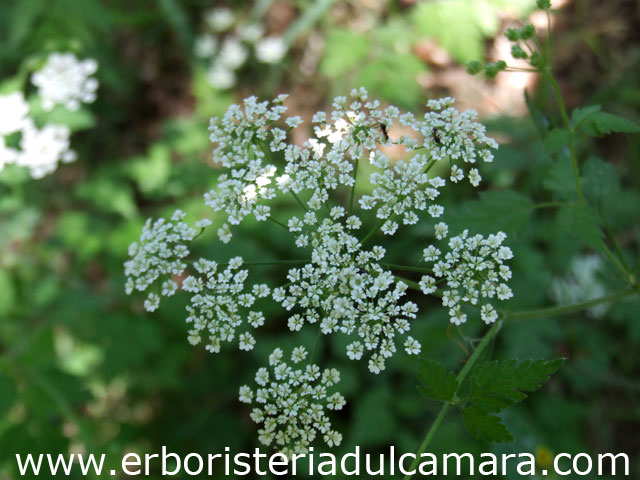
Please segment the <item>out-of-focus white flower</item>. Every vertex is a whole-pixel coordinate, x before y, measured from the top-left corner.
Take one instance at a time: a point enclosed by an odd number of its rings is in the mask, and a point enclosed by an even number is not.
[[[245,41],[249,43],[254,43],[258,41],[262,37],[264,32],[264,28],[261,24],[257,23],[252,23],[250,24],[242,25],[237,27],[237,34]]]
[[[228,69],[235,70],[244,64],[248,55],[247,49],[243,45],[238,39],[231,37],[226,39],[222,45],[217,61],[221,65]]]
[[[215,54],[218,44],[217,38],[212,35],[208,34],[204,34],[196,39],[194,50],[196,56],[203,58],[211,57]]]
[[[77,110],[81,103],[90,103],[95,100],[98,81],[91,76],[96,72],[98,65],[94,59],[88,59],[81,61],[72,53],[53,53],[49,57],[44,67],[32,75],[32,82],[38,88],[44,110],[50,111],[57,105],[63,105],[70,110]]]
[[[220,32],[226,30],[234,24],[235,18],[234,13],[230,9],[226,8],[215,8],[205,13],[205,21],[208,27],[215,31]]]
[[[272,37],[267,37],[256,43],[256,56],[259,61],[264,63],[273,64],[278,63],[284,56],[287,50],[287,47],[282,37],[276,36],[270,36]]]
[[[575,257],[572,261],[569,270],[564,278],[558,278],[553,281],[550,292],[550,295],[559,305],[580,303],[604,296],[607,292],[606,285],[599,276],[603,268],[603,262],[601,257],[596,254],[592,254]],[[604,303],[588,309],[587,312],[592,318],[600,318],[610,309],[610,304]]]
[[[14,92],[6,95],[0,95],[0,135],[6,135],[20,130],[27,124],[29,108],[24,98],[22,92]]]
[[[29,122],[27,126],[22,131],[22,137],[20,143],[21,150],[17,155],[15,162],[17,165],[27,167],[30,173],[33,178],[41,178],[55,171],[59,162],[70,162],[76,159],[76,153],[70,149],[70,130],[67,126],[49,124],[40,129],[33,124],[33,122]]]
[[[214,63],[209,70],[206,77],[209,84],[214,88],[222,90],[230,88],[234,86],[236,82],[236,76],[233,71],[218,63]]]

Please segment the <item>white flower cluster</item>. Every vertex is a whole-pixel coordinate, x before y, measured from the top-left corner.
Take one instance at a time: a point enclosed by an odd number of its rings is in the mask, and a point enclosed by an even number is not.
[[[125,288],[128,295],[135,290],[144,291],[155,285],[160,278],[163,282],[160,291],[161,296],[171,296],[177,291],[177,284],[171,277],[182,275],[186,268],[185,259],[190,253],[186,245],[196,237],[198,230],[184,222],[185,213],[180,210],[176,210],[169,222],[162,218],[155,221],[148,219],[144,227],[139,241],[131,244],[128,253],[131,258],[124,263],[126,279]],[[160,296],[157,291],[149,292],[144,305],[146,310],[152,312],[158,308],[160,301]],[[205,219],[197,223],[203,229],[208,223]]]
[[[275,198],[275,189],[271,186],[276,169],[274,165],[264,162],[265,154],[284,148],[285,131],[271,125],[281,118],[286,109],[282,104],[286,96],[280,96],[271,105],[267,102],[258,102],[255,97],[246,98],[243,109],[236,105],[229,108],[222,120],[212,119],[209,129],[211,141],[215,144],[214,159],[231,172],[219,175],[217,187],[205,195],[205,203],[216,211],[225,211],[229,223],[236,226],[248,215],[253,214],[258,221],[266,220],[270,214],[270,207],[260,201]],[[231,239],[230,228],[225,224],[219,231],[220,239],[226,243]]]
[[[420,154],[413,156],[409,161],[397,160],[391,168],[389,157],[379,152],[371,152],[371,164],[382,171],[371,173],[370,182],[377,186],[370,195],[363,195],[360,200],[360,206],[365,210],[377,208],[376,215],[378,219],[386,220],[382,227],[383,233],[391,235],[397,230],[398,224],[392,219],[401,216],[404,225],[412,225],[418,223],[419,217],[416,212],[426,210],[431,217],[436,218],[442,215],[444,208],[440,205],[433,203],[440,193],[438,189],[445,185],[445,180],[438,176],[430,177],[427,172],[431,160],[425,155]]]
[[[274,445],[282,452],[289,455],[306,453],[310,444],[319,435],[329,447],[340,445],[343,436],[333,429],[325,410],[341,410],[346,403],[342,395],[337,392],[329,394],[329,390],[340,382],[340,373],[334,369],[327,369],[323,371],[315,364],[297,367],[305,358],[308,352],[302,347],[296,347],[291,356],[292,366],[283,361],[283,351],[277,347],[269,357],[269,369],[261,368],[256,372],[255,380],[258,386],[255,390],[245,385],[239,388],[239,397],[241,402],[258,404],[251,412],[252,421],[263,426],[259,429],[259,441],[265,445]]]
[[[409,320],[414,319],[418,310],[417,305],[409,301],[400,303],[408,287],[404,282],[396,282],[392,273],[382,268],[378,263],[386,253],[383,247],[375,246],[371,251],[363,250],[360,241],[352,234],[362,223],[356,216],[347,217],[344,225],[338,221],[345,218],[345,211],[340,207],[333,207],[329,218],[325,219],[312,234],[301,233],[298,238],[298,243],[306,244],[309,240],[313,248],[311,262],[301,268],[290,269],[288,275],[289,287],[274,289],[274,299],[282,304],[287,311],[303,309],[289,317],[288,324],[292,331],[299,331],[305,323],[318,325],[324,336],[337,332],[347,335],[357,335],[358,339],[347,346],[347,356],[353,360],[361,359],[365,351],[375,352],[369,358],[368,369],[376,374],[385,369],[385,360],[396,352],[395,334],[406,334],[410,329]],[[406,345],[408,353],[420,353],[420,344],[409,336]],[[290,221],[291,230],[297,231],[306,222]],[[306,215],[304,219],[308,222],[316,216]]]
[[[41,178],[55,171],[60,162],[66,163],[76,160],[76,153],[71,149],[70,142],[71,131],[67,126],[51,123],[40,124],[31,114],[31,109],[22,92],[19,91],[0,95],[0,170],[10,164],[26,167],[33,178]],[[50,110],[57,104],[62,104],[66,108],[73,110],[77,109],[80,101],[91,102],[95,100],[96,80],[87,76],[96,71],[97,63],[91,59],[79,62],[73,54],[52,53],[43,69],[32,75],[32,81],[38,88],[44,110]]]
[[[477,121],[478,117],[477,112],[470,110],[460,112],[452,106],[456,101],[450,97],[428,101],[427,107],[431,110],[424,115],[422,120],[417,120],[413,114],[407,113],[401,116],[399,120],[401,124],[408,127],[421,134],[423,142],[415,145],[413,138],[405,137],[401,140],[407,146],[414,144],[416,149],[423,148],[427,150],[431,158],[437,161],[448,157],[452,163],[459,159],[468,164],[475,165],[478,159],[488,163],[493,161],[492,149],[498,148],[497,142],[486,135],[486,127]],[[450,174],[450,180],[455,183],[465,179],[465,171],[458,165],[453,163]],[[479,185],[481,177],[477,168],[473,166],[466,175],[470,183],[475,187]]]
[[[444,281],[446,285],[443,289],[442,302],[443,306],[448,307],[451,322],[457,325],[467,322],[467,315],[461,307],[465,304],[476,306],[481,301],[481,318],[488,324],[496,321],[498,314],[494,307],[487,299],[507,300],[513,296],[512,291],[505,282],[511,278],[512,272],[505,262],[513,257],[511,248],[501,245],[507,236],[502,232],[490,235],[486,238],[478,234],[471,237],[466,229],[462,234],[451,238],[448,243],[449,250],[444,254],[432,244],[423,251],[425,261],[433,265],[433,275],[424,275],[420,282],[421,290],[427,295],[435,293],[439,282]]]
[[[267,297],[271,292],[266,284],[254,285],[250,292],[245,291],[245,282],[248,276],[248,270],[241,270],[242,257],[235,257],[228,264],[227,268],[217,274],[218,264],[202,258],[193,265],[199,276],[190,275],[182,282],[182,289],[193,294],[190,305],[186,307],[189,314],[186,321],[193,325],[188,338],[192,345],[200,344],[202,332],[208,333],[209,342],[206,347],[209,352],[219,353],[222,340],[229,343],[235,338],[236,329],[242,325],[245,320],[253,328],[263,326],[265,319],[261,311],[250,310],[258,298]],[[249,331],[239,334],[239,348],[246,351],[254,349],[255,340]]]
[[[257,60],[262,63],[273,64],[280,62],[287,52],[287,46],[282,36],[264,36],[264,26],[258,22],[246,23],[231,10],[225,7],[217,7],[205,13],[205,23],[208,31],[202,34],[197,40],[195,46],[195,54],[199,57],[209,60],[210,64],[207,74],[207,80],[212,87],[223,90],[233,87],[237,81],[236,73],[246,62],[252,49]]]
[[[249,263],[238,256],[222,266],[205,258],[196,261],[181,287],[192,295],[188,308],[189,341],[194,344],[205,342],[209,351],[218,352],[222,343],[238,339],[240,350],[252,350],[256,341],[252,330],[266,323],[262,311],[256,308],[259,301],[273,299],[287,312],[287,324],[292,333],[311,326],[324,335],[341,334],[350,337],[345,355],[353,361],[366,357],[369,371],[378,375],[400,346],[410,355],[420,354],[421,344],[409,334],[419,307],[407,298],[407,288],[417,288],[413,282],[394,275],[395,268],[425,272],[418,287],[425,295],[438,294],[455,324],[466,322],[469,309],[475,306],[486,323],[495,322],[498,314],[491,302],[513,296],[506,283],[512,275],[506,263],[513,254],[503,243],[506,237],[502,232],[486,237],[465,232],[450,239],[444,253],[433,244],[424,249],[424,258],[432,269],[383,263],[385,247],[367,244],[379,230],[392,237],[402,224],[409,227],[422,220],[433,224],[436,241],[449,237],[444,208],[437,201],[444,186],[466,178],[476,187],[481,179],[475,164],[492,161],[495,141],[487,137],[474,112],[457,112],[448,98],[430,102],[422,120],[369,98],[365,89],[355,89],[349,97],[336,97],[331,113],[318,112],[312,117],[312,138],[293,144],[291,132],[302,124],[300,117],[285,117],[284,94],[269,103],[247,97],[242,105],[232,105],[222,119],[211,120],[210,137],[214,147],[214,161],[223,168],[215,188],[205,194],[205,203],[222,217],[218,237],[224,244],[232,239],[232,229],[250,216],[259,221],[270,220],[285,228],[305,258],[287,272],[286,283],[277,288],[247,283]],[[320,432],[329,446],[340,443],[340,434],[332,430],[323,408],[343,405],[342,396],[327,397],[326,388],[336,382],[337,372],[330,370],[321,375],[317,365],[297,370],[283,362],[279,348],[270,357],[271,372],[265,368],[258,370],[256,392],[244,385],[239,392],[241,401],[263,404],[252,412],[253,421],[263,424],[259,440],[288,452],[303,452]],[[161,276],[182,275],[186,268],[187,246],[197,234],[177,216],[169,223],[147,223],[140,243],[133,246],[127,264],[128,290],[145,290]],[[406,150],[406,159],[390,160],[380,149],[395,143]],[[220,14],[211,20],[213,29],[227,29],[234,18]],[[298,213],[272,212],[274,204],[288,201],[301,209]],[[438,161],[450,165],[449,173],[442,177],[431,172]],[[171,294],[178,288],[169,277],[162,286],[163,294]],[[294,362],[305,360],[306,350],[297,347],[292,356]],[[394,125],[399,123],[407,135],[394,139]],[[146,301],[153,310],[160,297],[153,293]],[[355,189],[357,179],[366,185],[361,189]],[[362,234],[362,225],[376,226]]]
[[[92,103],[96,98],[96,93],[98,86],[98,82],[92,75],[97,71],[98,63],[92,59],[79,60],[73,53],[52,53],[48,58],[46,64],[32,76],[32,82],[38,88],[38,92],[42,100],[42,106],[45,111],[50,111],[57,105],[62,105],[69,110],[75,111],[79,109],[81,103]]]

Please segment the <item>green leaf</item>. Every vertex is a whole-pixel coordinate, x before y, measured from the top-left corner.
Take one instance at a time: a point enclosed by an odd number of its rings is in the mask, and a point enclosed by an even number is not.
[[[14,383],[11,378],[0,373],[0,418],[6,418],[7,412],[12,406],[15,401],[17,394],[16,388]]]
[[[562,156],[553,162],[543,178],[542,183],[545,189],[549,190],[556,193],[562,198],[570,198],[574,199],[577,197],[575,179],[573,170],[570,161],[568,157]]]
[[[480,192],[480,199],[464,203],[457,211],[450,212],[450,225],[462,228],[467,228],[475,233],[480,233],[484,234],[493,233],[498,230],[502,230],[510,236],[516,235],[525,229],[533,204],[528,198],[511,190]]]
[[[571,121],[574,128],[579,128],[583,121],[595,113],[600,111],[601,106],[597,105],[593,105],[585,107],[576,109],[572,111]]]
[[[419,377],[422,384],[418,388],[419,392],[426,398],[438,401],[444,401],[448,402],[452,400],[458,387],[458,383],[455,375],[451,372],[447,372],[446,368],[440,363],[427,359],[423,359],[419,369]]]
[[[619,116],[610,113],[602,112],[596,112],[586,118],[582,124],[582,129],[587,135],[600,137],[612,133],[636,133],[640,132],[640,126],[634,122]]]
[[[544,142],[544,148],[547,154],[551,154],[555,153],[559,151],[564,147],[568,145],[570,140],[570,135],[569,131],[563,128],[556,128],[549,131],[546,135]]]
[[[620,179],[614,166],[610,163],[608,163],[597,157],[590,157],[585,163],[582,169],[583,174],[582,179],[582,186],[585,196],[596,206],[601,207],[607,199],[609,199],[620,190]]]
[[[548,361],[544,360],[528,360],[520,362],[516,360],[506,360],[485,362],[476,366],[473,371],[470,379],[471,385],[470,395],[466,400],[490,412],[498,412],[514,403],[524,400],[527,396],[526,392],[532,392],[539,389],[562,364],[565,360],[560,358]]]
[[[481,408],[474,406],[461,409],[463,415],[465,428],[471,436],[477,439],[493,442],[499,442],[503,443],[510,442],[514,440],[511,434],[506,427],[501,421],[499,417],[491,414]]]
[[[601,226],[601,219],[597,212],[594,208],[587,205],[567,205],[559,210],[557,218],[557,222],[561,229],[567,233],[568,238],[578,241],[587,246],[596,250],[602,251],[604,246],[604,235]]]

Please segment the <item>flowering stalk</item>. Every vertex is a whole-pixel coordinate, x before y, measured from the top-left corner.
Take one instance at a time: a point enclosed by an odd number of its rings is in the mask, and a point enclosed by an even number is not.
[[[466,232],[450,237],[448,225],[443,221],[444,207],[437,202],[441,189],[466,179],[476,188],[482,179],[476,164],[492,161],[497,142],[487,136],[474,111],[456,111],[451,98],[429,101],[423,119],[369,99],[365,89],[355,89],[349,98],[336,97],[332,113],[318,112],[313,118],[313,136],[301,145],[288,143],[289,132],[302,124],[300,117],[285,117],[284,95],[271,102],[259,102],[254,96],[230,108],[222,119],[213,119],[210,128],[215,160],[222,168],[217,187],[205,194],[205,204],[224,218],[217,237],[223,244],[231,241],[235,228],[252,215],[257,221],[271,221],[291,234],[296,247],[305,251],[306,260],[244,262],[241,256],[222,263],[203,258],[191,261],[191,244],[212,222],[206,217],[193,226],[185,221],[185,214],[177,210],[170,220],[148,221],[138,242],[131,245],[125,268],[127,292],[148,291],[144,306],[149,312],[158,309],[162,297],[173,296],[179,289],[191,296],[187,309],[188,341],[194,345],[204,343],[207,351],[218,354],[225,345],[237,342],[239,350],[252,350],[258,340],[255,332],[268,321],[260,306],[271,299],[282,306],[290,332],[312,327],[319,333],[311,357],[299,346],[292,353],[293,364],[308,357],[306,370],[282,362],[282,352],[275,351],[269,361],[273,373],[261,368],[256,377],[257,391],[245,385],[240,392],[241,402],[256,401],[264,406],[251,414],[255,422],[262,425],[258,440],[288,453],[302,453],[317,436],[331,447],[342,440],[322,411],[325,398],[329,409],[342,405],[324,391],[339,380],[331,371],[332,381],[317,383],[319,368],[310,361],[324,335],[343,335],[350,338],[345,354],[351,361],[366,360],[368,370],[375,375],[385,371],[387,360],[402,348],[409,356],[421,353],[421,343],[409,334],[420,307],[406,298],[409,287],[439,298],[455,325],[463,324],[476,306],[484,323],[494,323],[498,316],[494,305],[511,297],[509,260],[513,257],[502,231],[487,237]],[[421,219],[432,223],[434,240],[423,250],[424,268],[384,263],[386,249],[373,243],[376,233],[391,237],[402,228],[410,228]],[[279,264],[290,264],[284,285],[249,284],[249,266]],[[272,210],[273,200],[280,197],[295,201],[303,212],[285,220],[275,219]],[[391,161],[379,147],[392,143],[405,148],[407,158]],[[392,269],[423,273],[419,283],[395,277]],[[412,134],[391,140],[387,131],[396,121]],[[439,161],[450,166],[448,179],[430,172]],[[368,159],[374,171],[367,178],[358,174],[360,163]],[[369,188],[358,199],[356,183],[369,181]],[[365,222],[376,225],[365,236],[359,234]]]

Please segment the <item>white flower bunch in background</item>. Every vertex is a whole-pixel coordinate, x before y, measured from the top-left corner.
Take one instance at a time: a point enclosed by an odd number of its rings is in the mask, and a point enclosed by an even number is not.
[[[13,164],[27,168],[32,178],[41,178],[55,171],[59,163],[66,163],[76,160],[76,155],[70,144],[71,131],[68,126],[41,120],[21,91],[17,91],[0,95],[0,171],[6,165]],[[43,68],[32,75],[31,80],[38,89],[38,97],[45,112],[51,111],[57,104],[69,110],[77,110],[81,103],[91,103],[96,99],[97,80],[91,76],[97,69],[97,63],[91,59],[80,61],[71,53],[53,53],[48,58]]]
[[[181,213],[170,222],[148,222],[139,241],[132,246],[126,265],[127,291],[162,288],[161,295],[171,295],[180,287],[192,296],[187,310],[188,340],[195,345],[204,340],[207,350],[218,353],[224,343],[237,343],[239,350],[252,350],[258,340],[253,330],[268,321],[273,329],[278,319],[294,334],[304,329],[314,329],[319,342],[328,335],[347,336],[346,357],[352,360],[366,359],[369,372],[379,374],[400,346],[408,355],[420,354],[422,346],[411,330],[419,315],[419,300],[436,294],[449,313],[451,323],[459,325],[473,315],[489,324],[499,317],[494,302],[511,298],[509,261],[513,255],[502,231],[486,237],[465,231],[448,239],[448,249],[436,246],[449,237],[445,208],[437,202],[442,190],[467,178],[473,188],[480,183],[479,163],[493,161],[491,149],[497,146],[471,111],[458,112],[450,98],[430,101],[421,119],[369,98],[366,89],[356,89],[347,97],[336,97],[332,112],[317,112],[313,117],[308,140],[290,143],[291,131],[305,127],[300,117],[287,117],[284,94],[269,103],[250,96],[240,105],[232,105],[221,119],[212,118],[209,135],[214,145],[213,160],[222,170],[216,187],[205,194],[204,202],[217,218],[219,241],[230,243],[236,230],[248,217],[279,225],[299,252],[294,266],[274,285],[248,283],[252,268],[264,263],[234,259],[200,259],[188,266],[189,243],[198,233],[183,222]],[[320,433],[329,446],[339,443],[340,435],[332,430],[321,406],[326,397],[318,366],[297,370],[281,361],[282,353],[277,349],[269,360],[273,373],[261,368],[256,379],[260,387],[256,392],[243,386],[239,397],[245,402],[257,401],[265,406],[253,411],[252,418],[263,425],[259,440],[287,451],[302,451]],[[387,251],[382,242],[422,221],[433,226],[433,241],[426,241],[423,254],[424,266],[384,264]],[[283,316],[270,319],[255,305],[273,300],[282,307]],[[406,158],[391,161],[383,152],[391,144],[405,149]],[[148,310],[156,310],[160,296],[153,291],[144,303]],[[422,272],[420,283],[400,276],[405,271]],[[307,351],[296,348],[292,359],[302,361]],[[405,135],[393,139],[395,125],[400,125]],[[204,229],[210,222],[202,219],[196,226]],[[187,276],[180,283],[170,279]],[[327,399],[330,405],[343,403]]]
[[[237,72],[246,62],[252,52],[259,62],[267,64],[276,64],[283,59],[287,51],[287,46],[282,37],[276,35],[264,36],[265,28],[259,21],[247,23],[230,9],[225,7],[216,7],[207,12],[204,19],[207,30],[198,37],[195,44],[195,54],[199,57],[210,61],[206,79],[213,88],[224,90],[233,87],[237,81]]]
[[[601,257],[596,254],[589,254],[576,257],[572,259],[569,270],[564,277],[554,279],[551,286],[550,295],[553,300],[560,305],[580,303],[588,301],[605,296],[607,292],[606,286],[603,280],[600,276],[604,268],[604,263]],[[600,318],[610,309],[610,304],[604,303],[594,306],[586,311],[592,318]]]
[[[258,405],[251,411],[251,419],[261,427],[258,433],[260,442],[267,446],[273,445],[286,454],[301,454],[308,452],[308,446],[319,436],[329,447],[340,445],[343,436],[333,429],[330,419],[326,415],[325,410],[340,410],[347,403],[339,392],[330,393],[330,389],[340,382],[340,373],[335,369],[321,370],[315,363],[297,367],[308,357],[305,347],[297,347],[292,352],[290,365],[283,361],[283,350],[276,348],[269,357],[269,368],[260,368],[256,374],[255,381],[258,386],[255,390],[246,385],[239,388],[239,397],[241,402]]]
[[[62,105],[69,110],[75,111],[79,109],[81,103],[91,103],[95,101],[98,82],[92,75],[97,71],[97,62],[92,59],[80,60],[72,53],[52,53],[43,67],[32,76],[32,82],[38,89],[44,110],[50,111],[57,105]]]

